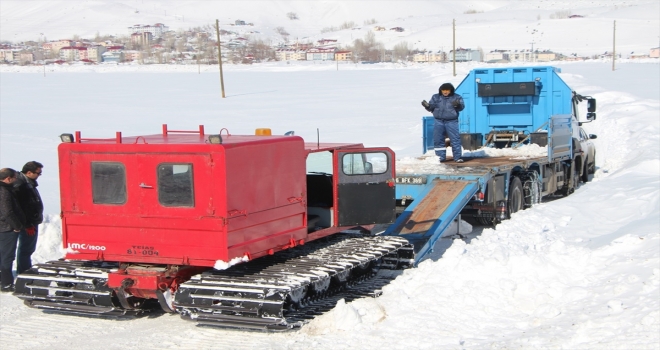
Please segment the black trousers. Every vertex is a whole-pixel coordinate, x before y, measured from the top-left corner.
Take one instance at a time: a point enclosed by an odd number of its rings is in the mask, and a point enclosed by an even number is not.
[[[6,232],[0,232],[0,269],[1,279],[0,284],[4,287],[14,283],[12,268],[16,255],[16,251],[19,232],[8,231]]]
[[[18,236],[18,245],[16,261],[17,261],[17,269],[16,271],[17,275],[22,273],[32,267],[31,255],[35,252],[37,243],[38,235],[38,225],[34,225],[35,233],[31,236],[24,230],[21,231]]]

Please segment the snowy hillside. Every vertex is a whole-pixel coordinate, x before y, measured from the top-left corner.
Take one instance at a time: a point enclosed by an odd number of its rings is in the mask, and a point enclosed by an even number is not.
[[[71,38],[75,35],[84,38],[92,38],[97,34],[128,35],[127,27],[137,24],[165,23],[173,30],[177,30],[212,24],[218,19],[224,28],[241,31],[252,36],[276,43],[284,40],[274,29],[282,26],[290,35],[288,40],[313,41],[323,38],[337,39],[340,44],[347,45],[356,39],[362,38],[377,25],[385,28],[402,27],[404,32],[385,31],[376,33],[376,39],[390,49],[398,43],[406,41],[411,49],[448,50],[451,46],[452,20],[456,19],[458,47],[487,50],[504,49],[518,50],[531,48],[532,41],[536,49],[553,51],[565,54],[593,55],[612,50],[613,20],[617,21],[618,52],[647,52],[652,47],[658,47],[658,36],[660,5],[657,1],[638,0],[554,1],[475,1],[305,1],[128,1],[26,1],[4,0],[0,3],[1,21],[0,40],[18,41],[46,39],[53,40]],[[340,26],[346,22],[354,22],[357,28],[321,33],[323,28]],[[246,28],[230,27],[238,18],[254,25]],[[558,13],[569,13],[584,17],[580,18],[551,19]],[[287,13],[296,13],[298,20],[289,20]],[[375,19],[377,24],[364,24]]]

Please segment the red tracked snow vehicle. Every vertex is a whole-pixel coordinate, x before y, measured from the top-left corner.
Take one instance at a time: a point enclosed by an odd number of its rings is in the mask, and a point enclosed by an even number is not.
[[[305,143],[302,138],[293,135],[271,136],[269,129],[257,129],[256,135],[205,134],[203,125],[196,131],[169,130],[164,124],[161,134],[125,137],[118,132],[112,139],[81,138],[81,134],[64,134],[58,150],[59,158],[63,244],[67,251],[65,259],[37,265],[17,278],[15,294],[31,307],[73,314],[107,316],[138,315],[157,307],[205,323],[246,328],[287,329],[300,325],[306,316],[299,311],[372,275],[375,267],[396,267],[409,261],[412,250],[404,238],[337,233],[353,227],[391,222],[395,219],[394,152],[388,148],[366,148],[361,144]]]

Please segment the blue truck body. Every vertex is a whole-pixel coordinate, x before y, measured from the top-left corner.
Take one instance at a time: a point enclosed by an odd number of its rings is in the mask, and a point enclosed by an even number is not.
[[[574,114],[573,90],[559,77],[560,69],[548,66],[538,66],[534,67],[519,67],[474,69],[466,76],[456,89],[456,93],[464,97],[465,109],[459,114],[459,128],[464,149],[473,149],[498,143],[502,146],[515,146],[527,136],[535,133],[538,138],[544,140],[548,120],[550,116],[563,114],[568,115]],[[433,118],[426,118],[424,124],[424,133],[423,152],[433,149]]]
[[[580,147],[576,145],[576,135],[579,131],[578,102],[587,99],[590,105],[587,117],[590,121],[595,119],[595,100],[575,93],[559,76],[560,69],[548,66],[535,67],[478,68],[471,71],[455,90],[465,100],[465,109],[458,115],[463,148],[472,150],[484,147],[515,147],[532,142],[548,149],[546,155],[522,159],[502,157],[465,158],[465,163],[444,163],[451,171],[433,174],[397,174],[396,183],[397,206],[400,214],[397,219],[383,234],[408,238],[414,248],[416,265],[433,248],[438,239],[455,233],[446,232],[452,222],[462,217],[476,224],[493,224],[508,218],[511,214],[540,202],[544,196],[553,194],[568,195],[578,186],[582,168]],[[423,157],[432,157],[433,143],[433,116],[424,116],[423,120]]]

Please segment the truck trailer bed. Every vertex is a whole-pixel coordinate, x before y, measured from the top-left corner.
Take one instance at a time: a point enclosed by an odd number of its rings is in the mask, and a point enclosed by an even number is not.
[[[550,162],[548,156],[534,155],[523,155],[511,149],[511,155],[478,157],[464,157],[464,163],[456,163],[450,158],[447,162],[439,163],[436,156],[429,155],[397,161],[396,196],[402,206],[406,205],[405,201],[411,201],[395,222],[382,234],[405,237],[414,247],[416,264],[433,248],[436,241],[441,238],[449,226],[478,191],[483,191],[487,182],[498,175],[510,173],[516,169],[528,169],[536,165],[542,166]]]

